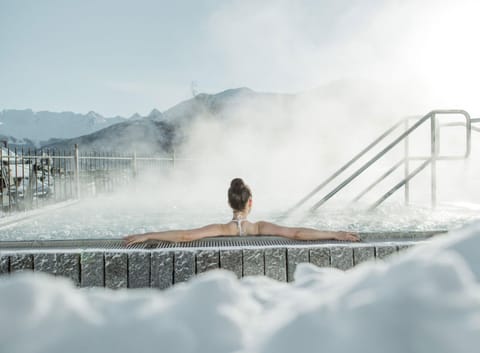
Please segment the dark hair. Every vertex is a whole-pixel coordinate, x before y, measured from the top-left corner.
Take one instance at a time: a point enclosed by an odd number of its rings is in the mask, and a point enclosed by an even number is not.
[[[241,178],[236,178],[231,181],[230,186],[228,190],[228,201],[233,210],[240,211],[244,210],[249,199],[252,195],[250,188],[245,184]]]

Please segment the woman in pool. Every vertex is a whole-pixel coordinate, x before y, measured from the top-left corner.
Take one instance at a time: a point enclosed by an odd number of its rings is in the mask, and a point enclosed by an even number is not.
[[[247,217],[251,210],[252,206],[252,194],[250,189],[240,178],[232,179],[228,194],[228,202],[233,211],[233,217],[231,221],[225,224],[212,224],[199,228],[187,230],[175,230],[132,235],[127,236],[123,239],[127,245],[153,240],[180,242],[191,241],[209,237],[224,236],[270,235],[280,236],[300,240],[330,240],[359,241],[358,236],[352,233],[344,232],[322,231],[309,228],[288,227],[282,226],[267,222],[262,221],[254,223],[248,221]]]

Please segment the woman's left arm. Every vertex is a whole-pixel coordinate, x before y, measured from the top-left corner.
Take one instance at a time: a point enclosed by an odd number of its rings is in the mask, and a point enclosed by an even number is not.
[[[354,241],[359,241],[360,239],[358,235],[354,233],[338,231],[322,231],[310,228],[281,226],[276,224],[262,221],[263,222],[257,222],[258,232],[259,235],[276,235],[298,240],[331,240]]]
[[[186,242],[204,238],[225,235],[230,235],[228,227],[223,224],[213,224],[202,227],[188,230],[175,230],[131,235],[124,237],[124,242],[127,246],[151,240],[156,240],[174,242]]]

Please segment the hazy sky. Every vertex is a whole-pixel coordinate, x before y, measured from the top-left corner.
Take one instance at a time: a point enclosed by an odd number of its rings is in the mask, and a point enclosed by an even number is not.
[[[479,80],[478,20],[479,6],[475,1],[415,0],[198,0],[155,1],[89,0],[74,1],[58,0],[0,0],[0,109],[69,110],[83,113],[93,110],[107,116],[119,115],[128,116],[136,112],[146,114],[154,107],[164,110],[184,99],[191,98],[191,83],[196,81],[199,91],[212,93],[230,88],[246,86],[258,91],[295,92],[307,90],[337,79],[374,79],[389,85],[425,87],[425,98],[451,106],[477,109],[477,87]]]

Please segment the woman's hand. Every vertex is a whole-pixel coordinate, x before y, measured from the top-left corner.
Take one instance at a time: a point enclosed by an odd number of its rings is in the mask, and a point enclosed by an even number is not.
[[[346,232],[335,232],[335,240],[346,241],[352,241],[357,242],[355,241],[360,241],[358,234]]]
[[[148,236],[147,238],[146,234],[135,234],[137,235],[133,235],[125,236],[123,239],[125,245],[128,246],[138,243],[140,243],[144,242],[148,240]]]

